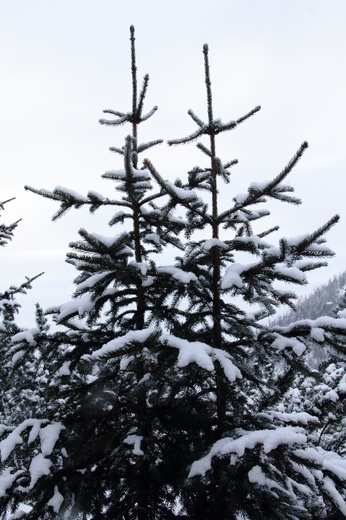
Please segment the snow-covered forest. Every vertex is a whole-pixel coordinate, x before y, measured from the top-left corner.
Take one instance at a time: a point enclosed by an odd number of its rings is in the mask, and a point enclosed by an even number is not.
[[[309,146],[305,142],[284,161],[282,169],[270,181],[252,183],[245,194],[232,193],[232,174],[238,160],[218,157],[218,137],[251,122],[261,107],[249,108],[247,113],[224,123],[214,112],[208,45],[203,46],[204,85],[207,117],[188,110],[196,129],[186,137],[171,139],[168,146],[190,146],[196,141],[202,164],[187,172],[179,171],[175,182],[169,181],[150,159],[150,148],[161,145],[161,140],[145,141],[145,123],[157,110],[145,105],[149,76],[138,82],[134,28],[130,27],[132,104],[126,111],[107,109],[99,123],[113,127],[127,125],[128,137],[111,148],[118,166],[101,175],[110,183],[107,195],[91,188],[85,195],[62,185],[52,190],[26,187],[39,205],[38,195],[59,204],[52,219],[62,218],[69,209],[89,208],[91,213],[112,209],[108,236],[81,227],[78,237],[70,243],[67,261],[77,270],[72,301],[44,310],[37,304],[35,328],[25,329],[15,324],[19,307],[16,295],[27,292],[36,279],[25,279],[20,287],[12,286],[0,295],[1,381],[2,388],[0,436],[0,516],[4,519],[159,520],[178,518],[201,520],[251,520],[336,519],[346,517],[346,446],[344,400],[346,393],[345,353],[346,303],[342,292],[332,312],[319,311],[309,318],[298,315],[281,324],[270,319],[281,308],[294,308],[297,299],[293,287],[307,284],[307,272],[324,266],[333,253],[326,243],[326,233],[339,221],[337,215],[307,234],[281,238],[279,225],[266,227],[270,200],[293,205],[301,204],[288,180]],[[0,225],[0,246],[13,239],[18,222]],[[0,207],[6,216],[7,200]]]
[[[344,272],[336,276],[335,276],[326,283],[318,287],[311,293],[302,297],[298,298],[295,308],[290,310],[274,320],[272,321],[277,325],[287,325],[299,319],[315,319],[323,315],[328,316],[335,316],[337,311],[345,307],[343,303],[345,295],[346,277],[346,270]]]

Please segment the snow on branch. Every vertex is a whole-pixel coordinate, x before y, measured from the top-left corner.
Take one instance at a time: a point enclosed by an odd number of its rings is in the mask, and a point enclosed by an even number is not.
[[[38,333],[39,332],[37,328],[34,328],[30,329],[24,330],[12,336],[11,341],[11,342],[16,343],[18,343],[24,341],[28,343],[28,344],[32,346],[36,345],[36,342],[35,337]]]
[[[298,449],[293,454],[304,461],[307,461],[321,467],[321,472],[315,472],[315,476],[321,481],[324,489],[344,516],[346,516],[346,504],[344,499],[336,488],[336,484],[331,476],[335,477],[336,481],[344,483],[346,482],[346,460],[334,452],[324,450],[320,447],[316,448]],[[325,472],[329,472],[326,476]]]
[[[259,111],[261,107],[257,106],[246,114],[236,120],[229,121],[228,123],[222,123],[220,119],[213,119],[210,123],[206,124],[191,110],[187,112],[197,125],[200,128],[188,136],[184,138],[176,139],[169,140],[168,143],[170,146],[174,145],[185,144],[194,141],[203,135],[216,135],[223,132],[234,129],[241,123]]]
[[[0,443],[1,462],[4,463],[16,448],[18,444],[23,444],[24,440],[22,434],[29,428],[29,433],[27,442],[29,445],[38,439],[40,442],[39,447],[36,445],[34,450],[35,456],[31,459],[28,471],[30,475],[30,483],[28,488],[21,488],[22,491],[26,492],[33,488],[38,480],[43,476],[47,476],[53,463],[47,456],[51,455],[59,438],[61,431],[66,428],[59,422],[47,424],[48,420],[45,419],[41,420],[33,418],[24,421],[10,432]],[[18,476],[23,475],[27,470],[23,469],[18,470],[11,474],[13,467],[8,467],[0,474],[0,497],[5,496],[7,490],[11,488]],[[3,434],[11,428],[5,428],[1,433]]]
[[[130,435],[126,437],[123,442],[126,444],[134,446],[133,447],[133,454],[139,456],[144,455],[144,453],[141,448],[141,442],[143,439],[143,437],[138,435]]]
[[[58,186],[52,191],[44,189],[36,189],[26,185],[25,189],[39,195],[61,203],[58,211],[53,215],[52,220],[56,220],[64,215],[72,207],[78,209],[84,205],[88,205],[91,213],[92,213],[102,205],[122,205],[118,201],[109,199],[98,193],[93,191],[90,191],[87,196],[82,195],[74,190],[62,186]]]
[[[323,486],[328,495],[330,496],[335,504],[343,515],[345,518],[346,516],[346,504],[344,500],[336,488],[335,484],[332,479],[327,476],[323,478]]]
[[[0,246],[3,246],[7,244],[7,242],[11,241],[13,236],[13,232],[16,227],[21,220],[21,219],[18,220],[8,225],[4,224],[0,224]],[[0,210],[4,210],[4,205],[9,202],[10,202],[16,198],[11,198],[0,202]]]
[[[304,332],[308,334],[313,334],[315,329],[321,329],[334,332],[339,334],[346,335],[346,318],[335,318],[327,316],[323,316],[314,320],[307,319],[301,320],[296,321],[289,325],[280,327],[281,326],[274,327],[273,330],[280,332],[287,335],[296,335],[299,333],[301,336]]]
[[[195,363],[199,366],[211,372],[215,369],[213,359],[219,362],[226,376],[230,382],[234,382],[237,379],[241,379],[242,375],[238,367],[233,362],[230,354],[220,349],[214,348],[202,342],[197,341],[191,342],[175,336],[163,334],[161,338],[169,346],[179,350],[177,366],[181,368],[188,366],[191,363]]]
[[[53,512],[58,513],[62,504],[64,500],[64,498],[59,491],[58,487],[56,485],[54,488],[54,493],[50,500],[48,501],[47,505],[53,508]]]
[[[23,474],[25,470],[18,470],[13,473],[11,473],[11,472],[13,468],[5,468],[0,475],[0,497],[4,497],[6,494],[7,490],[11,488],[18,476]]]
[[[198,281],[198,279],[194,273],[184,271],[174,266],[167,266],[163,267],[158,267],[157,270],[158,272],[163,273],[169,274],[175,279],[180,282],[184,284],[188,284],[192,282]]]
[[[278,334],[272,344],[272,347],[278,350],[279,352],[287,348],[291,348],[294,353],[299,357],[300,356],[304,353],[306,349],[306,345],[302,342],[295,338],[290,338],[282,336]]]
[[[313,423],[318,423],[321,421],[317,417],[310,414],[306,412],[293,412],[289,413],[272,410],[273,411],[261,412],[258,415],[261,417],[268,418],[271,422],[273,419],[277,419],[285,423],[293,423],[301,425],[307,425],[312,422]]]
[[[24,421],[17,427],[11,431],[7,437],[0,442],[0,447],[1,461],[4,462],[10,455],[17,445],[23,443],[23,439],[21,436],[26,429],[31,428],[29,435],[28,442],[30,444],[35,441],[38,436],[39,436],[41,444],[41,450],[43,456],[51,454],[59,437],[61,431],[66,428],[60,423],[52,423],[42,428],[42,425],[47,423],[47,420],[41,420],[32,418]]]
[[[246,450],[254,449],[258,444],[262,445],[264,453],[268,453],[275,449],[280,445],[284,444],[286,445],[305,444],[307,440],[306,435],[302,433],[299,428],[288,426],[270,430],[261,430],[245,433],[237,439],[226,438],[221,439],[214,444],[209,452],[206,456],[192,464],[189,474],[189,478],[198,475],[204,476],[207,471],[211,469],[213,457],[225,456],[234,454],[239,457],[243,456]]]
[[[85,361],[90,361],[95,359],[99,360],[106,357],[110,357],[122,348],[132,344],[135,342],[138,343],[142,343],[146,341],[150,336],[157,333],[157,329],[153,328],[148,328],[146,329],[131,331],[124,335],[114,339],[110,341],[104,345],[99,349],[89,355],[83,355],[81,359]]]
[[[58,323],[68,317],[71,317],[75,315],[83,316],[85,313],[89,312],[93,309],[95,304],[92,300],[91,295],[87,294],[77,299],[67,302],[59,306],[58,311],[57,321]],[[55,312],[55,307],[51,309]],[[46,310],[50,312],[50,309]]]
[[[237,379],[241,379],[242,375],[240,370],[234,363],[230,354],[221,349],[215,348],[205,343],[197,341],[192,342],[172,335],[162,334],[158,336],[158,340],[168,347],[174,348],[178,350],[177,367],[183,368],[193,363],[210,372],[215,370],[214,362],[217,361],[223,369],[225,375],[229,381],[233,383]],[[160,334],[160,330],[155,328],[148,328],[140,330],[131,331],[122,336],[113,339],[91,354],[82,356],[82,360],[88,362],[95,360],[99,360],[115,356],[119,353],[121,355],[125,354],[123,348],[130,348],[135,343],[145,343],[151,336]]]
[[[248,193],[238,195],[233,199],[236,205],[232,209],[225,212],[224,216],[228,216],[240,208],[244,208],[251,205],[265,202],[267,197],[274,198],[285,202],[289,202],[297,205],[301,203],[300,199],[285,194],[294,190],[289,185],[282,185],[281,183],[289,174],[298,162],[307,148],[309,143],[304,142],[293,157],[282,171],[273,179],[269,181],[261,183],[252,183],[248,189]]]

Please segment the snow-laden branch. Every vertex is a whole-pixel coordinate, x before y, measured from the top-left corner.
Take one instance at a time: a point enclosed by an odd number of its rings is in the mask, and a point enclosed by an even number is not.
[[[192,464],[189,474],[189,478],[199,475],[204,476],[207,471],[211,469],[213,458],[223,456],[234,454],[240,457],[244,455],[245,451],[254,449],[258,445],[262,445],[264,453],[268,453],[283,444],[288,445],[304,444],[308,441],[306,435],[301,432],[299,428],[289,426],[285,427],[281,427],[271,430],[260,430],[251,432],[247,432],[235,439],[231,438],[225,438],[221,439],[214,444],[208,454],[201,459]]]

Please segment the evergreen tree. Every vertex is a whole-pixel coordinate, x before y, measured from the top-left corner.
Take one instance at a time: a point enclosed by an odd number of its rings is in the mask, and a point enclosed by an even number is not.
[[[322,353],[317,364],[315,355],[313,359],[316,370],[308,377],[298,377],[294,385],[288,392],[285,405],[292,411],[306,411],[317,416],[319,420],[310,434],[314,436],[315,442],[324,448],[345,456],[346,450],[345,420],[346,374],[345,339],[343,334],[329,334],[319,331],[311,348]],[[334,316],[345,322],[345,289],[343,288],[338,291],[334,288],[339,297],[334,297]],[[333,286],[337,280],[341,281],[345,277],[344,273],[330,282],[329,286]],[[316,324],[327,321],[326,317],[315,320]]]
[[[25,295],[31,288],[34,280],[44,273],[31,278],[26,277],[26,281],[18,286],[12,285],[0,293],[0,342],[3,362],[2,365],[3,369],[5,360],[8,356],[8,350],[11,354],[12,341],[13,337],[23,331],[17,324],[15,320],[21,306],[17,299],[20,294]],[[13,239],[15,229],[20,221],[19,220],[10,224],[0,223],[0,246],[4,246]],[[3,202],[0,202],[0,210],[5,210],[5,204],[15,199],[9,199]],[[4,371],[2,379],[2,383],[4,383],[5,373]],[[1,399],[4,406],[4,394]]]
[[[1,325],[0,330],[2,334],[14,329],[15,326],[14,321],[15,314],[18,312],[19,306],[18,302],[14,299],[16,294],[25,292],[25,283],[23,286],[19,287],[12,286],[7,290],[0,294],[0,304]],[[20,220],[19,220],[10,224],[0,223],[0,246],[4,247],[13,238],[14,232]],[[5,204],[15,199],[9,199],[0,203],[0,210],[4,212]],[[4,341],[3,337],[1,341]]]
[[[155,202],[165,195],[159,186],[155,193],[152,188],[148,171],[137,168],[138,154],[162,141],[138,144],[138,125],[155,113],[156,107],[144,116],[143,108],[149,77],[145,76],[141,92],[137,95],[137,84],[134,31],[131,27],[132,111],[128,113],[105,110],[117,120],[101,120],[101,124],[118,125],[129,121],[133,133],[126,138],[124,148],[111,148],[123,157],[124,169],[107,172],[103,177],[116,182],[122,198],[109,199],[91,191],[86,198],[61,187],[52,192],[39,191],[43,195],[62,202],[55,219],[71,207],[89,204],[91,212],[103,206],[114,206],[118,209],[109,225],[131,222],[126,231],[111,237],[106,237],[80,229],[81,240],[72,244],[68,259],[81,273],[76,280],[76,300],[52,310],[56,322],[66,330],[44,335],[43,331],[32,338],[36,345],[45,345],[50,373],[49,386],[46,390],[47,407],[35,416],[35,423],[25,422],[14,430],[18,436],[26,429],[35,428],[34,441],[29,442],[22,477],[16,481],[16,493],[25,492],[32,506],[31,518],[40,518],[55,512],[74,517],[89,514],[96,518],[160,518],[171,517],[176,488],[175,481],[182,473],[182,465],[178,455],[179,440],[172,437],[171,419],[163,411],[176,396],[176,373],[174,353],[166,348],[159,328],[150,327],[153,311],[160,303],[158,271],[152,258],[167,244],[182,247],[176,236],[183,227],[181,219],[174,215],[174,204],[164,202],[161,208]],[[65,434],[62,458],[59,444],[54,453],[43,451],[41,430],[52,426],[54,445],[57,440],[56,433]],[[116,349],[108,364],[91,364],[87,356],[107,357],[105,352],[98,353],[101,345],[108,345],[104,351]],[[169,454],[171,463],[163,465],[162,450]],[[45,475],[49,468],[51,477],[37,481],[37,475]],[[96,479],[101,483],[97,490],[89,485]],[[162,365],[170,370],[162,381]],[[37,454],[35,441],[41,442],[41,451]],[[5,439],[3,443],[12,446],[11,440]],[[14,497],[10,507],[17,505]],[[154,385],[154,391],[147,390]],[[63,495],[63,503],[58,502]]]
[[[317,328],[315,336],[310,342],[310,353],[307,359],[310,367],[314,369],[308,377],[303,374],[299,375],[286,395],[283,406],[292,413],[308,412],[319,419],[311,424],[312,428],[310,434],[316,444],[344,456],[346,451],[345,420],[346,373],[345,356],[345,339],[343,334],[326,334]],[[344,320],[345,316],[345,290],[344,285],[346,273],[342,273],[332,279],[326,284],[318,288],[309,296],[298,302],[296,315],[299,320],[310,320],[314,318],[315,325],[321,324],[321,312],[317,313],[317,309],[324,309],[326,315]],[[285,316],[274,320],[273,325],[290,325],[294,323],[295,311],[291,312]],[[322,319],[327,324],[325,315]]]
[[[4,516],[23,500],[32,507],[27,519],[67,518],[144,520],[172,518],[207,519],[293,519],[340,518],[346,515],[345,495],[346,460],[319,443],[314,429],[319,419],[317,410],[291,409],[288,397],[296,381],[315,377],[305,360],[312,340],[329,346],[345,334],[346,322],[338,317],[297,322],[287,327],[266,325],[263,321],[281,305],[293,305],[294,292],[277,289],[276,282],[306,284],[306,271],[320,267],[332,253],[325,243],[324,234],[337,222],[338,216],[302,238],[282,238],[276,246],[266,240],[278,227],[255,231],[270,212],[261,205],[271,199],[294,204],[301,203],[285,180],[308,147],[305,142],[282,171],[271,181],[251,184],[246,195],[237,195],[225,209],[219,194],[221,183],[230,184],[230,169],[237,161],[222,162],[216,151],[217,135],[234,129],[257,112],[259,107],[226,125],[214,117],[207,45],[203,48],[207,102],[207,123],[189,111],[198,129],[188,137],[169,142],[173,145],[185,144],[207,135],[209,143],[196,145],[210,161],[207,167],[197,167],[188,173],[186,181],[167,182],[147,158],[140,168],[137,156],[160,141],[138,144],[138,126],[155,112],[156,107],[144,116],[143,107],[149,79],[147,75],[138,95],[134,30],[131,26],[132,111],[105,111],[115,119],[102,119],[101,124],[116,125],[129,123],[132,130],[123,147],[111,149],[123,157],[123,169],[107,172],[103,177],[115,182],[118,196],[110,198],[90,190],[86,197],[61,186],[53,191],[27,189],[61,203],[55,219],[73,207],[89,206],[91,212],[114,205],[115,212],[109,225],[124,226],[121,233],[107,237],[81,229],[79,241],[71,242],[67,260],[78,270],[74,300],[50,310],[58,328],[50,332],[39,309],[37,333],[17,336],[14,342],[20,352],[34,344],[40,353],[29,367],[41,369],[36,386],[38,398],[34,413],[2,432],[1,451],[3,470],[0,480]],[[160,266],[161,254],[167,246],[173,246],[179,254],[172,265]]]
[[[189,239],[185,256],[177,259],[175,266],[195,276],[195,283],[184,290],[171,286],[174,304],[188,300],[189,305],[182,310],[182,318],[176,329],[180,335],[191,341],[198,339],[206,341],[213,349],[215,359],[214,376],[209,388],[214,401],[213,415],[216,419],[215,431],[209,433],[208,442],[212,443],[216,431],[219,440],[213,443],[209,453],[193,464],[190,473],[191,480],[183,501],[190,518],[199,518],[202,510],[205,518],[233,518],[237,513],[250,518],[308,518],[330,513],[330,494],[339,506],[342,499],[327,477],[319,482],[315,478],[313,493],[302,492],[300,477],[297,473],[297,453],[306,458],[294,445],[301,442],[295,436],[299,432],[287,424],[315,422],[317,418],[277,413],[276,409],[299,374],[304,378],[309,374],[309,368],[304,362],[303,353],[313,340],[321,341],[321,331],[326,327],[324,343],[335,344],[335,333],[344,333],[345,323],[321,319],[320,323],[298,324],[290,329],[265,327],[260,320],[273,313],[275,307],[283,303],[293,306],[294,293],[276,290],[274,283],[278,281],[301,284],[306,282],[304,272],[324,265],[320,260],[332,254],[324,244],[324,234],[339,218],[334,217],[317,231],[299,238],[281,239],[277,248],[267,243],[267,236],[277,228],[254,233],[253,224],[269,213],[252,207],[271,198],[299,205],[299,200],[289,194],[294,190],[283,182],[308,146],[304,143],[290,162],[274,180],[266,183],[254,183],[249,187],[248,194],[234,197],[234,204],[223,211],[219,210],[218,182],[230,180],[229,168],[234,162],[224,165],[216,154],[216,135],[234,128],[258,110],[256,109],[238,120],[225,124],[213,117],[212,97],[207,45],[204,49],[208,121],[204,123],[191,109],[189,113],[199,129],[186,138],[170,141],[171,145],[186,144],[206,134],[209,139],[209,148],[199,142],[198,148],[210,158],[210,168],[196,168],[189,173],[188,187],[210,193],[211,212],[203,205],[198,206],[185,202],[189,224],[186,229]],[[235,367],[231,373],[222,370],[223,360],[217,357],[220,351],[230,357]],[[246,303],[259,306],[259,310],[249,313],[234,304],[236,296]],[[194,231],[209,228],[210,234],[207,240],[194,241],[190,238]],[[246,252],[256,258],[248,264],[238,264],[236,255]],[[274,441],[275,449],[264,448],[264,443],[271,437],[279,439],[282,435],[282,441]],[[313,456],[310,450],[309,463],[316,463],[320,458],[320,454]],[[152,174],[164,184],[151,164],[147,163]],[[231,464],[224,458],[231,456]],[[234,237],[229,239],[230,229]]]
[[[18,326],[16,322],[16,315],[20,312],[21,305],[17,299],[18,295],[24,295],[32,288],[32,283],[39,275],[26,279],[20,286],[12,285],[0,293],[0,346],[1,366],[0,370],[1,392],[0,418],[1,424],[0,430],[2,435],[12,431],[12,425],[18,423],[30,417],[31,410],[37,407],[37,390],[33,389],[33,379],[32,362],[29,363],[29,370],[24,360],[28,355],[33,357],[31,337],[31,331]],[[11,497],[5,495],[6,488],[11,485],[12,480],[20,476],[19,468],[6,469],[1,474],[0,496],[1,514],[7,510],[7,503],[11,501]],[[4,246],[13,238],[15,230],[20,220],[10,224],[0,223],[0,245]],[[25,351],[18,348],[14,343],[21,338],[25,338]],[[5,210],[5,204],[15,199],[8,199],[0,204],[0,209]],[[2,460],[4,460],[4,451],[2,451]],[[37,313],[40,314],[39,305]],[[18,370],[14,369],[18,366]]]

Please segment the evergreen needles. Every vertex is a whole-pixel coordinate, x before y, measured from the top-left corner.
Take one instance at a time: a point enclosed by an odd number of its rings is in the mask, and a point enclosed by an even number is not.
[[[149,79],[147,74],[138,93],[134,27],[130,27],[132,102],[131,111],[105,110],[113,118],[101,120],[101,124],[117,126],[129,123],[131,129],[122,147],[110,148],[123,158],[122,168],[104,173],[103,178],[115,185],[116,196],[108,197],[90,190],[86,196],[60,186],[52,191],[27,189],[61,204],[53,219],[62,216],[69,209],[87,205],[92,213],[103,207],[114,207],[109,237],[80,228],[78,240],[71,243],[67,259],[77,270],[73,300],[46,311],[37,310],[37,328],[12,335],[12,366],[17,374],[26,374],[26,385],[32,382],[32,393],[19,384],[17,393],[29,402],[28,409],[3,421],[0,446],[3,469],[0,480],[3,519],[23,501],[31,507],[25,518],[36,520],[50,518],[142,520],[185,518],[200,520],[336,518],[346,514],[345,496],[346,462],[343,458],[345,438],[339,436],[329,452],[328,442],[322,443],[333,417],[322,407],[308,406],[303,400],[292,406],[292,396],[301,385],[310,396],[320,383],[319,375],[309,365],[309,351],[315,342],[338,357],[331,386],[343,393],[346,320],[336,317],[302,321],[283,328],[264,321],[283,305],[294,307],[295,291],[282,289],[282,283],[306,285],[306,272],[319,267],[334,253],[325,245],[324,235],[339,220],[337,215],[312,233],[292,238],[283,237],[273,245],[267,240],[279,227],[260,227],[270,211],[262,205],[273,199],[294,205],[301,204],[285,181],[308,147],[304,142],[279,174],[271,182],[253,182],[245,195],[232,194],[227,208],[221,208],[220,186],[230,185],[230,168],[238,163],[234,159],[223,161],[217,154],[217,135],[232,130],[255,114],[259,107],[226,124],[214,118],[208,45],[203,47],[207,110],[207,123],[189,109],[188,113],[198,129],[186,137],[169,141],[169,145],[188,144],[197,139],[208,139],[197,144],[208,164],[189,171],[184,181],[170,182],[147,157],[140,163],[141,154],[162,140],[139,143],[139,126],[156,112],[156,107],[143,114]],[[163,253],[173,248],[176,260],[163,266]],[[50,331],[46,319],[51,314],[55,328]],[[10,406],[18,407],[18,396]]]

